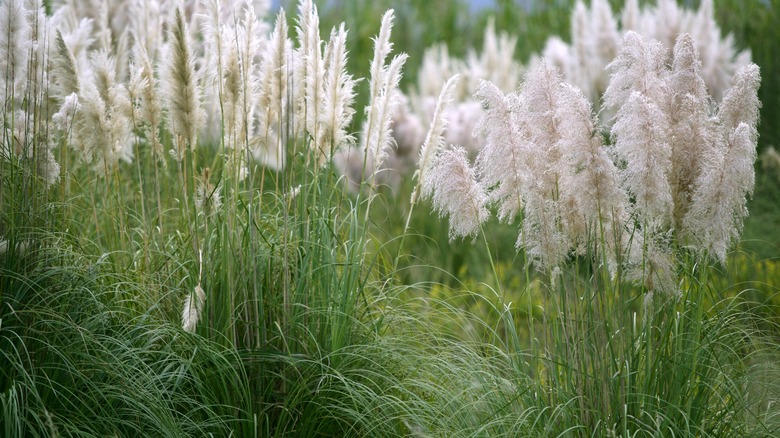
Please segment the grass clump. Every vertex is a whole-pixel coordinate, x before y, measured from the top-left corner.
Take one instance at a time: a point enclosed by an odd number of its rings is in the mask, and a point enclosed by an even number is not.
[[[398,36],[395,12],[376,13],[351,35],[343,24],[323,33],[317,4],[301,0],[294,18],[245,4],[207,0],[169,9],[151,2],[133,2],[129,16],[59,3],[50,17],[37,2],[5,2],[0,9],[11,64],[5,65],[0,196],[0,411],[5,436],[735,436],[772,436],[778,432],[776,321],[764,278],[746,278],[761,294],[724,281],[711,262],[723,263],[740,234],[747,195],[752,191],[758,116],[758,69],[751,64],[738,72],[716,108],[704,87],[695,43],[689,35],[680,38],[672,56],[638,34],[626,34],[602,104],[617,115],[608,141],[584,93],[567,83],[552,63],[540,61],[529,69],[520,92],[510,91],[522,68],[510,55],[518,42],[489,28],[484,37],[490,54],[450,60],[480,69],[498,60],[513,71],[499,87],[470,74],[446,79],[426,137],[422,123],[413,130],[422,146],[419,173],[397,185],[400,198],[388,194],[386,168],[397,164],[391,150],[406,116],[399,87],[408,55],[392,53],[409,35]],[[458,100],[475,90],[482,150],[450,148],[451,122],[447,108],[451,95]],[[420,207],[429,201],[453,222],[449,235]],[[372,46],[371,57],[347,53],[351,38]],[[368,72],[365,82],[349,73],[356,61]],[[467,235],[484,251],[453,241]],[[397,12],[401,22],[413,15],[411,9]],[[373,42],[361,37],[370,22]],[[456,13],[442,27],[456,26]]]

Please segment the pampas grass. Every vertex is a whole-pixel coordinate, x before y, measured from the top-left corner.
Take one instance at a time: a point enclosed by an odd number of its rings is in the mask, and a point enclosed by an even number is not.
[[[445,145],[443,134],[447,126],[447,121],[443,114],[446,107],[451,101],[453,92],[460,79],[459,75],[454,75],[444,83],[437,101],[430,127],[424,141],[421,146],[418,161],[418,168],[413,177],[417,182],[416,186],[412,193],[411,204],[416,204],[418,195],[419,188],[423,185],[426,178],[426,174],[439,150]]]
[[[27,18],[27,12],[21,0],[9,0],[0,5],[0,70],[2,74],[0,80],[0,89],[2,93],[3,102],[13,101],[15,99],[22,100],[24,93],[23,85],[27,79],[27,71],[30,48],[30,26]]]
[[[198,130],[203,118],[197,74],[195,70],[195,61],[191,51],[187,27],[181,10],[177,8],[170,29],[170,40],[165,57],[166,61],[164,70],[161,74],[165,100],[168,113],[169,128],[176,138],[176,149],[172,151],[174,157],[180,161],[184,156],[185,148],[192,148],[196,147]]]
[[[737,238],[745,214],[744,203],[753,186],[752,166],[755,159],[756,138],[758,67],[751,66],[741,69],[715,115],[708,114],[708,99],[698,72],[698,60],[692,38],[686,34],[678,39],[672,68],[665,63],[665,49],[657,42],[646,40],[631,31],[625,37],[615,60],[610,64],[611,80],[604,93],[606,106],[617,113],[611,131],[613,164],[605,151],[588,102],[578,89],[563,84],[559,71],[544,59],[530,70],[519,93],[505,96],[494,86],[484,82],[476,96],[487,107],[479,128],[488,141],[476,161],[479,182],[487,197],[465,197],[488,200],[498,206],[499,219],[511,221],[522,211],[522,229],[517,243],[540,268],[553,271],[574,253],[600,255],[616,273],[616,261],[627,254],[628,276],[644,282],[648,289],[674,290],[671,236],[678,232],[676,245],[693,247],[725,262],[726,247]],[[442,212],[458,208],[440,181],[426,186],[434,195],[434,208]],[[699,178],[696,163],[684,180],[680,169],[688,169],[689,141],[698,144],[702,170]],[[475,229],[457,225],[455,234],[473,234]],[[592,242],[604,242],[605,248],[591,251],[585,248]],[[722,169],[728,154],[729,179],[715,169]],[[473,209],[467,201],[462,207],[464,216],[473,216]],[[717,226],[703,217],[723,219]],[[450,176],[440,172],[437,177],[447,180]],[[438,197],[434,194],[437,189],[445,191]]]
[[[748,300],[759,292],[734,293],[731,268],[729,252],[739,236],[753,182],[760,75],[753,65],[739,72],[719,103],[705,87],[704,61],[695,36],[682,35],[671,53],[643,36],[620,39],[605,0],[578,6],[578,26],[600,43],[590,49],[595,90],[608,90],[605,110],[550,60],[531,61],[527,72],[512,56],[529,42],[487,26],[481,51],[438,50],[425,68],[439,75],[405,97],[399,90],[407,56],[393,54],[393,22],[406,35],[409,10],[377,14],[373,55],[361,51],[360,39],[375,31],[369,16],[335,25],[318,16],[328,5],[300,0],[297,16],[267,16],[269,4],[261,1],[107,2],[53,2],[51,18],[32,0],[25,4],[27,67],[9,66],[5,78],[25,73],[4,104],[0,186],[0,414],[6,435],[172,436],[639,436],[738,436],[776,432],[772,410],[775,349],[768,348],[759,330],[777,330]],[[596,57],[620,56],[608,71],[596,71]],[[767,263],[758,278],[770,284],[773,266]],[[344,156],[355,178],[338,174]],[[384,184],[409,203],[394,203]],[[449,226],[418,207],[428,204]],[[403,182],[400,174],[416,165],[418,172]],[[365,63],[365,82],[353,62]],[[676,19],[669,4],[663,4],[669,21]],[[483,249],[458,239],[482,240]]]
[[[321,162],[330,161],[337,150],[349,146],[355,142],[354,137],[346,132],[356,111],[352,106],[354,102],[356,81],[346,72],[347,51],[346,47],[347,31],[346,32],[343,22],[338,29],[333,28],[325,54],[325,69],[324,94],[319,123],[321,124],[318,142],[320,151]]]

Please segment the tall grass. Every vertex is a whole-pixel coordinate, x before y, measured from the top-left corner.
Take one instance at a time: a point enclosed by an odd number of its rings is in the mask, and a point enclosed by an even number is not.
[[[0,427],[4,436],[583,436],[772,436],[780,425],[773,409],[778,393],[777,350],[765,333],[776,335],[775,321],[745,305],[750,296],[713,279],[715,269],[680,251],[679,297],[645,299],[647,290],[598,264],[598,236],[583,245],[594,249],[551,271],[532,267],[536,255],[506,249],[517,233],[495,221],[483,224],[476,247],[452,243],[424,207],[400,206],[396,199],[410,199],[414,182],[405,182],[398,197],[391,197],[375,177],[390,143],[389,122],[405,55],[392,56],[391,33],[396,48],[406,49],[412,10],[399,11],[400,27],[391,32],[393,15],[376,12],[351,34],[336,26],[328,40],[314,3],[303,0],[290,22],[296,33],[288,36],[287,15],[266,21],[230,2],[202,1],[193,16],[190,9],[153,11],[156,2],[138,3],[149,21],[128,24],[147,38],[129,53],[120,25],[95,19],[95,35],[66,21],[57,22],[63,35],[40,36],[50,48],[31,81],[8,80],[22,70],[6,67],[4,95],[0,198]],[[356,194],[331,162],[337,149],[359,150],[364,178]],[[338,52],[342,39],[368,47],[372,35],[375,54],[350,53],[346,66],[360,65],[369,77],[355,85]],[[440,35],[465,25],[453,6]],[[38,24],[56,21],[23,3]],[[154,16],[166,21],[167,34],[155,34]],[[371,97],[351,105],[352,87]],[[62,168],[56,179],[48,166],[52,159]],[[355,107],[366,119],[350,122]],[[39,46],[28,45],[28,60],[33,58]],[[91,141],[94,133],[111,143]]]

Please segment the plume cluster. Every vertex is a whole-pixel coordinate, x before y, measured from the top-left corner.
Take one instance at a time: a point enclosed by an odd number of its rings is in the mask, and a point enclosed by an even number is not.
[[[672,49],[680,34],[689,33],[699,55],[698,73],[701,79],[694,94],[699,100],[706,93],[712,104],[721,100],[736,71],[750,62],[750,51],[737,51],[730,35],[723,36],[714,19],[713,0],[703,0],[695,11],[683,8],[674,0],[658,0],[656,4],[640,8],[638,0],[628,0],[620,16],[614,15],[608,0],[594,0],[588,3],[578,0],[572,12],[571,23],[572,42],[568,44],[558,37],[550,37],[541,56],[558,68],[565,81],[578,87],[594,106],[603,123],[610,127],[614,120],[613,109],[602,104],[602,97],[610,80],[606,67],[617,55],[624,36],[630,31],[659,42],[652,50]],[[474,158],[484,146],[484,137],[472,135],[483,112],[482,106],[472,99],[480,80],[488,80],[504,92],[516,91],[526,68],[513,58],[518,38],[505,33],[496,33],[492,20],[486,28],[482,52],[471,50],[463,60],[452,56],[444,43],[426,49],[415,86],[399,104],[405,106],[395,112],[393,135],[398,146],[386,162],[385,182],[395,188],[404,175],[408,176],[415,163],[413,159],[425,137],[424,127],[429,125],[433,116],[437,94],[446,80],[455,73],[463,77],[454,93],[454,103],[448,106],[444,116],[448,121],[448,127],[444,134],[447,142],[462,145]],[[677,150],[680,154],[695,154],[696,145],[687,151]],[[679,119],[675,129],[684,129],[687,122]],[[671,62],[671,56],[658,60],[660,66]],[[541,58],[534,56],[528,65],[534,66]],[[674,212],[679,220],[681,211]]]
[[[33,172],[38,175],[45,186],[50,186],[59,180],[60,168],[52,152],[55,142],[45,123],[40,123],[40,115],[45,114],[48,108],[46,94],[48,86],[46,80],[49,64],[46,54],[48,50],[49,28],[43,4],[38,0],[10,0],[0,3],[0,100],[0,113],[2,113],[2,143],[0,147],[0,159],[8,160],[13,159],[24,164]]]
[[[343,25],[333,28],[328,40],[321,39],[317,6],[310,0],[301,0],[296,21],[297,45],[290,39],[285,10],[280,10],[273,26],[261,21],[271,9],[269,1],[229,0],[187,0],[183,1],[115,0],[106,2],[54,2],[49,27],[56,29],[49,38],[53,53],[49,68],[50,94],[57,105],[55,112],[68,119],[65,141],[81,152],[85,160],[107,170],[120,159],[131,160],[134,147],[151,147],[162,166],[167,163],[159,133],[168,131],[174,141],[171,156],[180,161],[188,148],[193,150],[205,144],[222,146],[229,168],[238,169],[238,174],[245,175],[251,160],[278,171],[285,166],[287,142],[305,139],[316,162],[324,166],[338,151],[356,143],[350,128],[353,116],[356,80],[347,71],[347,31]],[[14,52],[11,60],[25,56],[30,25],[7,14],[24,15],[20,2],[5,2],[0,13],[7,23],[13,23],[14,44],[3,44]],[[386,124],[395,107],[395,85],[382,83],[376,98],[385,98],[385,104],[371,103],[379,111],[377,121]],[[391,65],[399,79],[403,56]],[[5,77],[24,76],[23,72],[15,72]],[[124,9],[133,13],[112,13]],[[13,61],[14,67],[27,64]],[[381,132],[378,124],[372,135]],[[380,143],[388,136],[379,135]]]
[[[701,66],[700,74],[713,98],[719,102],[725,91],[730,87],[732,78],[738,69],[750,63],[751,55],[748,50],[737,51],[732,35],[723,36],[714,18],[713,0],[702,0],[696,10],[684,9],[674,0],[657,0],[656,5],[648,4],[641,8],[638,0],[627,0],[619,17],[615,16],[607,0],[593,0],[588,8],[582,0],[578,0],[572,14],[571,23],[571,43],[567,44],[558,37],[550,37],[541,55],[559,67],[567,81],[579,87],[591,101],[596,103],[606,88],[609,77],[604,68],[617,54],[621,39],[630,30],[645,37],[659,41],[662,46],[671,49],[680,35],[686,33],[691,35],[700,54]]]
[[[280,10],[273,24],[265,22],[271,6],[269,0],[55,0],[49,3],[50,17],[40,0],[11,0],[0,2],[0,87],[4,132],[0,159],[27,162],[48,186],[58,181],[60,168],[52,151],[55,145],[74,149],[85,163],[104,176],[114,175],[119,182],[119,162],[152,155],[155,179],[159,168],[175,163],[174,169],[181,177],[183,208],[191,218],[210,219],[223,206],[221,181],[230,178],[230,187],[239,187],[244,177],[259,165],[278,172],[286,166],[288,148],[304,155],[307,165],[325,166],[342,157],[342,151],[359,151],[362,175],[369,174],[372,188],[394,144],[391,128],[395,114],[400,111],[398,86],[407,55],[391,55],[392,10],[384,15],[371,62],[370,95],[365,124],[359,136],[352,130],[357,79],[348,72],[348,31],[343,23],[322,35],[315,1],[299,0],[295,22],[296,40],[290,38],[285,10]],[[200,316],[205,298],[200,283],[187,297],[181,319],[185,330],[193,331]],[[214,160],[222,174],[211,177],[207,167],[200,168],[199,149],[207,147],[217,148]]]
[[[461,148],[442,150],[429,162],[420,160],[423,194],[433,200],[435,210],[450,217],[451,237],[473,235],[487,216],[482,209],[494,206],[500,219],[509,222],[522,217],[517,244],[540,269],[551,272],[574,254],[595,254],[615,273],[622,262],[626,277],[643,281],[648,289],[673,293],[676,286],[674,247],[686,247],[701,256],[724,262],[728,248],[738,237],[747,211],[744,205],[754,186],[753,164],[756,158],[759,70],[753,63],[738,69],[718,106],[714,106],[702,76],[702,64],[693,37],[686,33],[677,38],[671,58],[660,42],[646,39],[634,32],[628,32],[617,46],[615,59],[608,66],[609,79],[604,91],[604,104],[614,115],[608,146],[586,95],[578,88],[565,82],[561,71],[550,61],[543,58],[529,70],[519,91],[506,93],[488,81],[479,82],[475,97],[485,109],[474,134],[485,138],[485,145],[470,167]]]
[[[347,177],[348,188],[357,189],[363,180],[367,180],[370,190],[382,182],[380,171],[387,168],[384,165],[390,157],[395,142],[392,136],[392,130],[394,115],[398,108],[401,95],[398,89],[402,74],[402,68],[408,58],[405,53],[395,55],[388,64],[388,59],[394,45],[390,41],[394,17],[394,10],[389,10],[382,17],[380,31],[374,41],[374,54],[370,65],[369,104],[365,109],[365,122],[361,134],[360,145],[346,149],[336,157],[336,164]]]
[[[397,148],[387,153],[378,180],[394,188],[415,168],[422,144],[426,141],[426,128],[439,116],[446,126],[442,133],[444,143],[459,144],[473,157],[482,147],[484,139],[472,135],[477,122],[482,114],[482,106],[472,98],[480,80],[489,80],[505,91],[515,90],[520,83],[524,67],[513,58],[518,38],[505,33],[497,33],[492,19],[485,30],[482,51],[471,49],[463,60],[450,55],[446,44],[437,44],[425,50],[415,86],[408,94],[399,95],[393,115],[392,136]],[[440,108],[437,101],[440,91],[447,81],[457,74],[460,78],[456,85],[450,88],[451,102]]]

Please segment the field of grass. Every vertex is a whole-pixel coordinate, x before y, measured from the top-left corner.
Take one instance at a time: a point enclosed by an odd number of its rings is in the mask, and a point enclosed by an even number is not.
[[[697,246],[709,231],[676,227],[645,212],[644,193],[620,180],[621,202],[598,210],[556,259],[545,251],[542,216],[554,212],[552,233],[562,240],[578,219],[560,214],[572,200],[564,164],[537,174],[553,190],[523,188],[511,221],[478,216],[505,212],[507,198],[495,194],[509,177],[483,184],[492,201],[465,211],[473,193],[463,186],[488,181],[487,158],[471,158],[464,168],[443,160],[456,150],[445,143],[419,164],[394,182],[376,158],[402,149],[395,91],[414,96],[427,47],[444,42],[453,58],[478,58],[490,25],[517,38],[513,59],[528,73],[513,90],[479,91],[481,110],[494,113],[518,91],[509,117],[523,117],[518,137],[540,140],[546,133],[528,128],[558,123],[587,98],[557,81],[552,93],[572,100],[535,112],[543,100],[531,87],[542,68],[532,60],[552,34],[569,43],[575,1],[541,1],[530,11],[503,0],[472,14],[462,1],[280,2],[285,14],[244,9],[239,1],[111,2],[103,10],[75,2],[4,0],[0,7],[0,70],[3,101],[0,158],[0,436],[39,436],[446,437],[519,436],[542,437],[778,436],[780,432],[780,212],[780,166],[755,164],[755,186],[742,182],[725,213],[736,234],[720,258],[717,246]],[[752,103],[734,109],[710,100],[704,114],[728,148],[742,140],[759,155],[780,144],[780,72],[774,54],[780,1],[715,0],[715,16],[723,31],[733,33],[736,49],[749,49],[761,72],[760,113],[751,121]],[[589,129],[577,146],[590,147],[623,175],[632,164],[621,142],[627,134],[604,123],[589,108],[578,122]],[[347,179],[343,152],[357,153],[358,181]],[[436,131],[424,117],[425,144],[438,144]],[[482,123],[501,133],[498,117]],[[583,164],[572,163],[575,176],[587,173]],[[487,131],[486,148],[501,146]],[[750,161],[751,152],[723,157]],[[562,133],[557,144],[576,144]],[[701,2],[682,1],[690,11]],[[607,2],[618,12],[624,1]]]

